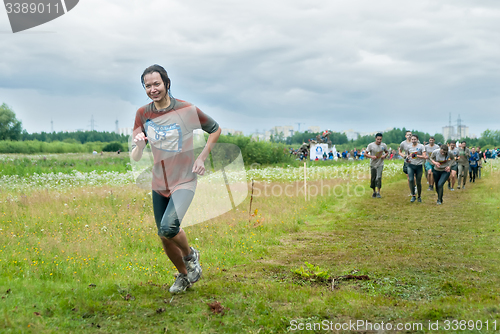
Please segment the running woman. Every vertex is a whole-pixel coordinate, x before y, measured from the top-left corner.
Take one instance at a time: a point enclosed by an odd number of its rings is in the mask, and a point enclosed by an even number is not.
[[[192,104],[172,97],[170,92],[171,82],[165,69],[158,65],[153,65],[145,69],[141,77],[141,81],[148,97],[153,101],[138,109],[136,115],[133,134],[133,142],[130,155],[133,160],[137,161],[141,159],[145,146],[149,141],[154,161],[152,172],[152,198],[154,215],[158,231],[165,253],[179,272],[174,283],[169,290],[172,294],[184,291],[201,278],[202,271],[199,261],[199,252],[189,245],[186,234],[180,226],[182,220],[190,205],[193,198],[197,182],[196,174],[203,175],[205,171],[204,163],[207,158],[212,147],[218,140],[221,130],[217,122],[205,114]],[[209,133],[206,145],[199,155],[195,158],[193,151],[193,130],[200,128]]]
[[[365,154],[366,157],[371,159],[370,163],[371,175],[371,182],[370,186],[373,190],[372,198],[382,198],[380,193],[382,184],[382,173],[384,165],[384,160],[387,156],[389,152],[385,143],[382,143],[382,133],[377,133],[375,136],[375,141],[369,144],[367,147]]]
[[[403,172],[407,175],[408,183],[409,185],[408,170],[407,153],[409,148],[412,144],[411,138],[412,136],[412,132],[410,131],[406,131],[405,136],[406,139],[400,143],[398,150],[399,155],[404,158]]]
[[[437,205],[441,205],[443,202],[443,188],[450,175],[451,166],[456,157],[450,152],[447,145],[442,145],[439,149],[434,151],[429,159],[434,166],[433,175],[434,173],[434,179],[436,183],[436,190],[438,197],[437,201]]]
[[[413,134],[411,138],[412,144],[408,149],[407,153],[408,171],[409,185],[411,193],[411,203],[415,202],[415,182],[417,187],[418,197],[418,202],[422,202],[421,197],[421,180],[423,172],[422,166],[425,160],[428,158],[425,149],[424,145],[418,143],[418,135]]]
[[[454,191],[454,188],[457,176],[458,170],[458,164],[457,162],[459,150],[456,146],[456,143],[452,140],[449,144],[449,150],[448,150],[454,157],[450,166],[450,176],[448,179],[448,188],[452,191]]]
[[[458,183],[457,188],[460,189],[460,188],[465,189],[466,180],[467,176],[467,171],[469,167],[470,150],[466,147],[466,141],[462,141],[460,145],[460,146],[458,154]]]
[[[427,159],[424,166],[426,174],[426,177],[429,185],[428,190],[433,190],[434,183],[433,172],[433,166],[430,161],[430,159]],[[425,145],[425,150],[427,154],[427,156],[430,156],[435,150],[440,148],[435,144],[435,138],[430,136],[429,140],[429,144]]]

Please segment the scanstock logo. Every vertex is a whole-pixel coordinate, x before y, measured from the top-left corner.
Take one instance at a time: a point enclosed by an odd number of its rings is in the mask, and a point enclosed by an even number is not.
[[[23,0],[4,0],[5,7],[7,12],[13,33],[19,32],[25,30],[35,27],[55,19],[65,14],[75,7],[78,4],[79,0],[35,0],[31,1]]]

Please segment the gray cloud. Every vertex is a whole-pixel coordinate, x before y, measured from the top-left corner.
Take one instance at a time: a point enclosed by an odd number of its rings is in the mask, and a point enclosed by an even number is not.
[[[339,131],[351,128],[363,131],[381,130],[391,126],[416,128],[433,133],[448,123],[448,112],[452,113],[455,120],[459,113],[474,134],[488,128],[500,129],[500,119],[495,109],[498,93],[500,47],[497,43],[500,31],[500,6],[494,1],[407,1],[395,0],[367,1],[262,1],[246,2],[189,0],[185,1],[105,1],[89,0],[79,3],[72,11],[60,18],[37,28],[16,34],[1,34],[2,44],[7,46],[0,50],[0,98],[23,115],[23,124],[30,131],[49,130],[50,122],[44,125],[33,108],[37,103],[26,102],[34,95],[46,105],[44,111],[46,118],[55,117],[65,110],[60,104],[77,105],[84,124],[95,110],[102,130],[114,130],[114,119],[119,119],[121,127],[132,123],[135,108],[148,102],[139,81],[143,68],[154,63],[162,64],[171,75],[173,96],[195,103],[225,126],[249,132],[274,126],[303,122]],[[1,23],[0,30],[8,30],[8,23]],[[63,127],[70,128],[74,125],[69,121]]]

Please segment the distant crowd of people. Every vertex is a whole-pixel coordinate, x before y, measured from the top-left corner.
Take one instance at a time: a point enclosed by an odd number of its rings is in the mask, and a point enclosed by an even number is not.
[[[328,153],[324,152],[321,160],[364,160],[366,156],[366,148],[360,149],[355,148],[351,150],[337,151],[330,150]],[[498,147],[493,149],[486,149],[483,153],[481,150],[481,154],[483,157],[483,159],[496,159],[498,156],[500,159],[500,150]],[[302,152],[297,149],[289,148],[290,155],[296,156],[296,159],[301,161],[309,158],[309,151],[302,151]],[[389,146],[388,150],[389,152],[387,159],[391,160],[396,159],[403,159],[404,157],[400,155],[399,150],[392,149]],[[434,139],[432,136],[429,142],[424,142],[423,145],[428,145],[432,140],[434,143]],[[476,151],[481,149],[480,147],[476,147]],[[318,157],[314,160],[320,160]],[[436,144],[441,146],[441,143]],[[447,144],[450,145],[451,141]]]
[[[446,144],[439,143],[435,145],[435,138],[431,136],[428,143],[421,144],[417,135],[407,131],[405,135],[406,139],[400,145],[398,149],[398,155],[404,158],[403,172],[407,175],[411,198],[410,202],[422,202],[422,185],[421,180],[424,173],[431,192],[435,188],[437,195],[437,204],[441,205],[443,201],[444,186],[448,182],[448,189],[453,192],[457,181],[457,189],[465,189],[467,177],[468,175],[470,183],[474,183],[477,179],[481,179],[481,167],[487,160],[496,158],[499,152],[497,148],[483,152],[480,147],[468,148],[465,140],[458,145],[453,140]],[[368,145],[365,151],[365,156],[370,159],[371,179],[370,186],[373,190],[372,198],[381,198],[383,162],[387,158],[395,154],[382,142],[383,134],[377,133],[374,141]]]
[[[322,156],[317,156],[314,160],[359,160],[370,159],[371,181],[370,186],[373,190],[372,198],[381,198],[383,163],[385,159],[404,159],[403,172],[407,175],[408,183],[410,190],[411,202],[422,202],[422,176],[425,175],[429,191],[435,190],[438,196],[437,205],[443,204],[443,189],[447,182],[449,191],[455,191],[455,183],[458,189],[465,189],[467,177],[470,183],[474,183],[477,179],[481,179],[481,171],[483,164],[489,159],[500,158],[500,152],[499,148],[487,149],[483,152],[480,147],[474,147],[468,148],[465,141],[460,142],[450,141],[445,144],[435,142],[435,137],[430,137],[429,142],[420,143],[418,135],[408,130],[405,135],[406,139],[401,143],[397,150],[392,149],[382,142],[383,134],[378,132],[375,136],[375,140],[366,147],[360,150],[356,149],[339,152],[334,147],[328,152],[323,152]],[[290,154],[296,156],[299,160],[309,159],[309,145],[306,150],[304,144],[299,150],[290,149]]]
[[[322,158],[317,157],[313,160],[364,160],[365,158],[366,149],[359,150],[356,148],[350,151],[346,150],[342,151],[343,152],[330,150],[328,153],[324,151]],[[290,149],[290,155],[296,156],[297,160],[307,160],[309,157],[309,151],[301,151],[291,148]],[[396,150],[392,150],[389,159],[399,159],[401,158]]]

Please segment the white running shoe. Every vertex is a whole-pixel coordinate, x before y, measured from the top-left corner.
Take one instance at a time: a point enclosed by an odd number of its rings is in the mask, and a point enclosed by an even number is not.
[[[199,262],[199,252],[195,249],[192,247],[190,247],[192,256],[191,255],[191,259],[187,261],[183,259],[184,262],[187,270],[187,278],[191,284],[196,282],[201,278],[202,270],[201,266]]]
[[[174,294],[184,292],[188,288],[192,285],[191,284],[187,278],[186,274],[179,273],[173,285],[170,287],[169,292]]]

